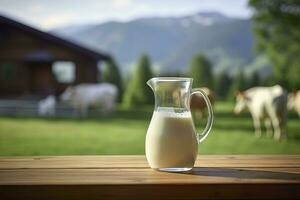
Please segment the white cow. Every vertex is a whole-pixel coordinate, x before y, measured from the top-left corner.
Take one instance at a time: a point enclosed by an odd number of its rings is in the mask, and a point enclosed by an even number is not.
[[[300,119],[300,90],[297,91],[297,92],[289,94],[288,99],[288,108],[292,110],[295,110],[297,113]]]
[[[71,105],[80,116],[86,116],[89,108],[93,106],[96,106],[101,105],[104,110],[107,111],[112,111],[114,108],[116,99],[118,94],[118,90],[117,87],[111,84],[107,83],[95,84],[90,84],[85,83],[75,86],[71,86],[66,89],[63,93],[60,98],[62,101],[69,102]]]
[[[267,129],[267,135],[272,137],[272,124],[274,129],[274,139],[278,140],[282,137],[286,137],[286,131],[287,109],[287,91],[280,86],[276,85],[272,87],[255,87],[247,90],[243,92],[237,92],[236,99],[237,103],[234,109],[234,113],[238,114],[247,108],[248,108],[252,116],[255,129],[255,135],[259,138],[261,135],[261,120],[265,119],[265,125]]]
[[[55,114],[56,104],[56,100],[54,95],[50,95],[48,96],[44,99],[40,100],[38,103],[38,114],[41,116],[54,116]]]

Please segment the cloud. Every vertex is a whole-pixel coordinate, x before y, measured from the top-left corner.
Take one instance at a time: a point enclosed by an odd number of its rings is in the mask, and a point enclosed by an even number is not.
[[[112,1],[113,5],[113,6],[118,7],[126,7],[130,6],[133,2],[132,0],[114,0]]]
[[[51,27],[57,27],[63,25],[69,24],[73,19],[74,17],[75,16],[69,13],[63,13],[65,14],[60,14],[50,15],[46,17],[46,18],[42,20],[42,24],[41,22],[43,28],[47,29]]]
[[[30,8],[30,11],[34,13],[40,13],[44,11],[45,11],[45,7],[41,5],[35,4],[36,5],[32,5]]]
[[[247,6],[247,0],[237,0],[232,3],[231,0],[187,0],[183,1],[179,0],[99,0],[84,0],[84,4],[82,0],[61,0],[57,1],[51,0],[28,0],[24,1],[18,0],[0,0],[0,13],[6,14],[36,27],[44,29],[49,29],[64,25],[71,24],[98,23],[114,20],[121,21],[126,21],[140,17],[155,16],[181,16],[201,11],[218,11],[226,14],[229,16],[243,16],[247,17],[250,15]]]

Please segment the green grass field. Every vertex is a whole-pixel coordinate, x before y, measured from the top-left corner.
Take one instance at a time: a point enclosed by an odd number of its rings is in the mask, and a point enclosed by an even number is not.
[[[144,154],[144,143],[147,127],[151,117],[152,112],[152,108],[135,111],[118,110],[114,115],[108,117],[81,119],[46,119],[19,117],[14,118],[4,117],[0,117],[0,156],[6,156],[33,155],[82,155],[87,154],[91,155],[102,154]],[[283,141],[277,142],[263,134],[262,138],[255,138],[254,136],[251,118],[249,114],[244,114],[240,116],[236,116],[232,114],[233,104],[225,102],[215,104],[215,122],[212,130],[208,138],[199,146],[199,154],[300,154],[300,121],[295,114],[289,114],[288,127],[288,139]]]

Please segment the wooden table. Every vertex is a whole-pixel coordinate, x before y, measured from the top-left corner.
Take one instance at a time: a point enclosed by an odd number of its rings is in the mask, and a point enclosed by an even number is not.
[[[300,155],[264,156],[249,155],[219,156],[207,156],[199,155],[194,169],[187,173],[170,173],[155,171],[149,168],[144,156],[69,156],[15,157],[0,157],[0,199],[129,199],[235,199],[252,199],[256,198],[267,199],[300,199]]]

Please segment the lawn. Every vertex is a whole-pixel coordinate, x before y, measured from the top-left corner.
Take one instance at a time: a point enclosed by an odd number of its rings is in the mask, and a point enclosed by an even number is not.
[[[0,156],[35,155],[82,155],[87,154],[91,155],[112,154],[144,154],[144,143],[147,127],[151,117],[152,112],[152,108],[146,108],[146,109],[134,111],[127,111],[119,109],[116,113],[108,117],[82,119],[45,119],[21,117],[12,118],[10,117],[0,117]],[[289,114],[288,127],[288,139],[279,142],[267,137],[263,134],[262,138],[255,138],[254,136],[251,118],[249,114],[244,114],[240,116],[236,116],[232,114],[233,104],[228,102],[218,102],[215,106],[215,122],[212,131],[207,139],[199,146],[199,154],[300,154],[300,121],[295,114]]]

